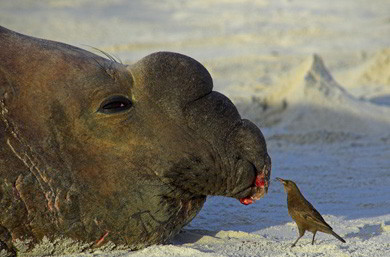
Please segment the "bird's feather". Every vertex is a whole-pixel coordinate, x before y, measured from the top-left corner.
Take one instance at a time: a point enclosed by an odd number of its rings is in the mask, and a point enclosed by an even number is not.
[[[293,217],[295,217],[302,220],[309,224],[315,225],[319,226],[319,230],[330,231],[332,230],[332,227],[328,224],[326,222],[318,211],[314,208],[312,204],[305,199],[302,194],[299,194],[299,197],[290,198],[288,202],[288,204],[289,214]]]

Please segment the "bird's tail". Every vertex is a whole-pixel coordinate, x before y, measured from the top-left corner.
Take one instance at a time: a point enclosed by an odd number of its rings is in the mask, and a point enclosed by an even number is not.
[[[331,231],[331,234],[339,240],[344,243],[346,243],[346,241],[341,237],[333,231]]]

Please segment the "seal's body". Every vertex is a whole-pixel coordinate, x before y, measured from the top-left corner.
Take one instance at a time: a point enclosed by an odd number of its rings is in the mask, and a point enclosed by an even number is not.
[[[207,195],[221,195],[242,199],[257,200],[266,193],[270,174],[270,160],[262,133],[254,124],[241,118],[234,105],[225,96],[212,90],[212,80],[206,69],[192,58],[175,53],[161,52],[152,54],[129,66],[106,59],[81,49],[64,44],[25,36],[0,27],[0,105],[1,109],[0,132],[0,233],[0,241],[10,249],[14,240],[28,240],[30,249],[45,236],[49,239],[66,238],[99,246],[109,241],[135,249],[167,241],[195,216],[202,207]]]

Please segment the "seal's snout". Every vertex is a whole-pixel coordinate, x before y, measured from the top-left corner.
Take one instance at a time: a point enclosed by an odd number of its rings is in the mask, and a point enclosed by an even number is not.
[[[180,113],[187,104],[208,94],[212,91],[213,83],[211,76],[205,67],[197,61],[190,57],[181,54],[169,52],[156,52],[145,57],[128,68],[135,78],[138,87],[143,93],[148,92],[148,97],[152,97],[155,102],[159,104],[161,108],[171,113],[176,112]],[[147,80],[143,79],[147,76]]]
[[[191,162],[191,158],[184,158],[179,165],[175,164],[170,175],[166,172],[170,178],[172,174],[183,173],[179,178],[173,174],[173,183],[177,186],[198,195],[220,195],[237,198],[244,204],[249,204],[263,197],[268,191],[271,168],[271,160],[267,152],[265,139],[260,130],[251,122],[241,118],[234,104],[225,96],[212,90],[213,84],[210,74],[202,65],[192,58],[179,54],[167,52],[158,52],[144,58],[130,67],[138,89],[142,89],[142,93],[138,93],[133,89],[135,97],[141,102],[144,97],[150,98],[174,123],[179,125],[188,139],[182,140],[190,143],[201,160],[200,164]],[[191,172],[183,172],[179,170],[184,166],[191,167]],[[180,137],[178,133],[175,137],[175,141],[179,141]],[[148,81],[143,79],[147,73]],[[202,168],[203,163],[208,168]]]
[[[251,204],[260,199],[268,192],[268,188],[270,184],[271,166],[271,160],[268,154],[266,154],[265,161],[265,163],[263,167],[260,171],[256,171],[256,175],[254,181],[250,186],[250,190],[249,194],[244,197],[240,198],[239,199],[240,202],[245,205]]]
[[[250,186],[250,190],[248,194],[244,196],[239,198],[240,202],[245,205],[253,203],[263,197],[268,192],[268,188],[270,184],[271,168],[271,159],[267,151],[266,144],[264,137],[260,130],[251,122],[247,120],[243,120],[242,126],[238,128],[234,136],[234,140],[239,147],[237,150],[242,156],[246,158],[253,163],[256,168],[256,172],[254,180]]]

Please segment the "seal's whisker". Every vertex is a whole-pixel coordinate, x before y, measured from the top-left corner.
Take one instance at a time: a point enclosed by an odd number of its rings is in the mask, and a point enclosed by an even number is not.
[[[102,70],[102,71],[106,72],[106,69],[103,64],[100,63],[97,59],[93,57],[92,59],[93,59]]]
[[[109,59],[110,60],[115,63],[119,63],[122,64],[122,63],[119,59],[118,61],[115,57],[117,56],[114,56],[102,50],[92,46],[88,46],[91,48],[99,52]]]

